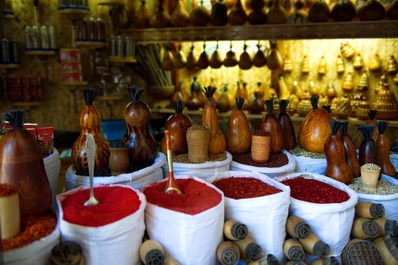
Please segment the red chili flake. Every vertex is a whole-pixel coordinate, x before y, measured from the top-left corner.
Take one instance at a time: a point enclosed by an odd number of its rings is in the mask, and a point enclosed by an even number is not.
[[[101,187],[95,187],[94,192],[95,198],[100,201],[100,204],[93,206],[84,206],[84,204],[89,198],[89,189],[82,190],[73,194],[63,201],[62,203],[63,215],[64,213],[63,219],[71,223],[85,226],[96,227],[105,225],[119,220],[137,211],[141,203],[135,191],[129,188],[115,186],[117,187],[103,186]]]
[[[314,203],[319,203],[323,204],[330,203],[340,203],[349,200],[349,197],[347,193],[326,183],[313,179],[308,179],[301,177],[290,179],[282,181],[282,185],[283,184],[290,186],[291,190],[291,197],[296,199]]]
[[[183,194],[168,194],[164,193],[165,182],[154,183],[149,187],[144,190],[144,193],[148,202],[164,208],[192,215],[198,214],[211,208],[219,204],[222,198],[221,194],[214,189],[205,184],[192,179],[177,179],[178,186],[183,190]]]
[[[30,216],[26,218],[21,220],[21,233],[11,238],[2,240],[2,247],[3,251],[8,251],[22,247],[30,244],[44,237],[45,237],[53,232],[56,226],[57,222],[56,217],[52,214],[48,214],[43,216]]]
[[[7,197],[13,194],[17,193],[17,189],[13,186],[6,184],[0,184],[0,197]]]
[[[274,194],[281,192],[281,190],[265,183],[260,180],[254,178],[236,177],[232,177],[228,178],[222,179],[212,183],[217,187],[224,192],[224,196],[235,199],[251,198],[264,196]]]

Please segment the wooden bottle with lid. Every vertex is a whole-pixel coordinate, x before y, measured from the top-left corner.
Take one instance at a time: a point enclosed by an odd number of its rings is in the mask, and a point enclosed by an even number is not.
[[[305,238],[311,233],[311,229],[309,225],[302,219],[300,217],[294,216],[289,216],[287,220],[286,226],[286,230],[288,234],[292,237],[304,239]]]
[[[306,253],[310,254],[311,255],[319,257],[323,257],[327,256],[330,252],[330,246],[325,243],[316,235],[313,232],[305,238],[304,239],[300,238],[299,237],[299,241],[302,245]]]
[[[163,248],[159,242],[154,240],[149,239],[144,242],[141,246],[139,250],[139,253],[141,261],[145,264],[163,264],[165,261],[164,251]]]
[[[381,204],[374,203],[370,202],[358,202],[356,206],[355,207],[355,212],[358,217],[372,219],[384,217],[385,213],[385,209],[383,205]]]
[[[243,259],[250,260],[258,260],[261,256],[262,250],[260,246],[250,237],[249,238],[248,236],[243,239],[234,241],[234,243],[238,246],[240,251],[240,255]]]

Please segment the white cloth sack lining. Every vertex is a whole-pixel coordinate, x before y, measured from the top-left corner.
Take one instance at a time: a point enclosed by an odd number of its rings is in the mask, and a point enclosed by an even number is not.
[[[274,167],[276,168],[268,167],[259,167],[242,164],[234,161],[231,162],[231,171],[241,171],[258,172],[264,174],[265,174],[270,177],[273,177],[285,175],[294,172],[294,171],[296,167],[296,162],[292,155],[284,149],[283,152],[288,158],[288,164],[281,167]]]
[[[334,179],[314,173],[309,173],[293,173],[279,178],[276,180],[281,181],[298,177],[304,174],[307,175],[311,175],[315,179],[331,185],[347,193],[350,198],[346,201],[341,203],[317,204],[295,199],[291,197],[290,208],[290,215],[298,216],[307,222],[316,235],[325,243],[329,245],[331,250],[329,256],[339,256],[350,239],[350,235],[355,212],[355,206],[358,201],[358,197],[357,193],[346,185]]]
[[[382,204],[385,208],[385,217],[388,219],[394,220],[398,222],[398,193],[386,195],[382,195],[368,194],[358,193],[359,201],[365,201]],[[382,175],[381,179],[389,182],[395,185],[396,186],[398,186],[398,180],[386,175],[382,174]]]
[[[112,264],[123,265],[140,265],[139,250],[145,230],[144,217],[144,210],[146,206],[146,198],[142,193],[126,185],[108,185],[111,187],[120,187],[129,188],[135,191],[141,203],[137,211],[115,222],[103,226],[95,227],[89,227],[73,224],[63,220],[63,213],[61,203],[69,196],[79,191],[90,188],[88,186],[80,187],[62,194],[57,195],[57,204],[59,212],[59,220],[61,233],[66,239],[77,242],[82,248],[85,261],[85,265],[108,265]]]
[[[230,170],[230,166],[232,159],[232,155],[228,152],[226,152],[227,158],[222,161],[215,161],[213,162],[207,161],[204,163],[193,164],[183,163],[179,163],[173,162],[173,170],[175,176],[180,175],[190,175],[195,177],[199,177],[208,181],[210,177],[211,178],[222,172]],[[168,178],[168,165],[166,162],[163,168],[163,174],[164,178]]]
[[[309,158],[310,157],[292,155],[294,158],[296,162],[296,167],[295,172],[308,172],[320,174],[324,174],[327,164],[326,158],[321,159]]]
[[[191,215],[171,210],[149,203],[145,210],[145,219],[147,232],[150,238],[158,241],[164,248],[166,257],[172,257],[180,263],[184,265],[215,265],[217,261],[216,256],[216,249],[223,239],[224,209],[224,197],[222,192],[213,185],[197,177],[185,176],[177,176],[176,179],[183,179],[192,178],[197,181],[203,183],[219,192],[222,197],[220,203],[212,208],[195,215]],[[166,180],[160,181],[165,182]]]
[[[59,158],[59,153],[57,149],[54,149],[54,153],[44,158],[43,159],[44,164],[47,177],[48,178],[51,189],[52,195],[52,205],[56,205],[56,196],[58,193],[58,179],[61,165],[61,161]]]
[[[265,254],[272,254],[281,262],[284,260],[283,245],[286,235],[286,231],[285,226],[289,211],[290,195],[290,187],[284,185],[279,182],[272,179],[265,175],[256,172],[238,171],[227,171],[216,176],[215,181],[231,177],[239,177],[254,178],[283,191],[275,194],[253,198],[239,199],[234,199],[225,197],[225,220],[232,219],[239,221],[247,226],[249,231],[249,235],[261,246]]]
[[[162,153],[158,151],[158,155],[155,160],[153,165],[131,173],[122,174],[115,176],[101,177],[97,177],[93,178],[94,185],[103,184],[120,184],[127,185],[135,189],[141,190],[143,186],[153,183],[163,178],[163,173],[161,167],[166,161],[166,156]],[[81,176],[75,174],[76,170],[73,164],[68,169],[66,173],[66,177],[67,191],[81,186],[89,185],[89,181],[90,181],[88,176]]]

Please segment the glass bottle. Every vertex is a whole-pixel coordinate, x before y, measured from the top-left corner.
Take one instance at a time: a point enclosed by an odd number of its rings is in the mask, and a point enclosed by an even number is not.
[[[37,26],[33,26],[32,29],[32,49],[39,49],[40,47],[40,37],[39,30]]]
[[[133,42],[131,38],[132,37],[126,36],[124,41],[125,43],[124,48],[125,46],[124,56],[127,57],[133,57],[134,55],[134,47]]]
[[[13,63],[19,63],[18,46],[16,39],[15,38],[10,42],[9,46],[10,52],[10,62]]]
[[[97,40],[96,24],[94,17],[90,17],[88,23],[88,39],[93,40]]]
[[[57,47],[56,43],[56,39],[55,28],[52,26],[51,25],[48,29],[49,39],[49,48],[52,49],[56,49]]]
[[[123,47],[124,45],[122,36],[118,35],[116,39],[116,56],[123,56],[124,52],[123,49],[124,51]]]
[[[0,58],[2,63],[8,63],[10,62],[9,47],[9,43],[7,39],[5,38],[3,38],[1,42],[1,56]]]
[[[115,36],[111,36],[110,39],[110,56],[116,56],[116,38]]]
[[[48,34],[47,27],[43,25],[42,27],[41,25],[40,31],[41,49],[49,49],[49,38]]]
[[[101,41],[105,40],[106,36],[105,38],[105,24],[101,18],[98,18],[96,22],[97,39]]]
[[[30,26],[25,26],[25,37],[26,49],[28,50],[33,48],[32,37],[32,30]]]

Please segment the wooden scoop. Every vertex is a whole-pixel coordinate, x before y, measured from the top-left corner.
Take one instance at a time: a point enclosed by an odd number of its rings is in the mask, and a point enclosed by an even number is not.
[[[178,185],[174,178],[172,152],[170,140],[170,134],[169,130],[165,130],[165,135],[167,152],[168,168],[168,180],[165,187],[164,192],[168,194],[182,194],[182,190],[181,189]]]

